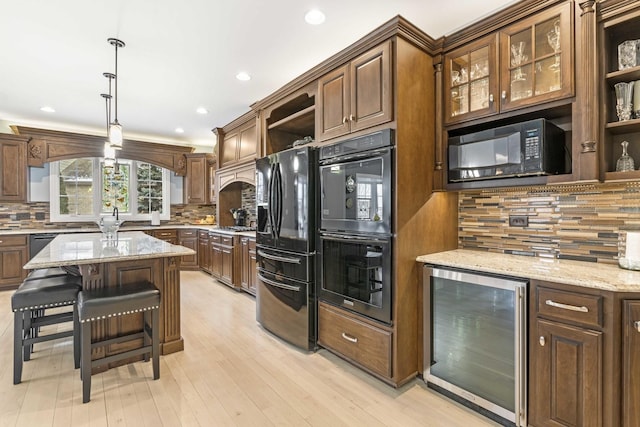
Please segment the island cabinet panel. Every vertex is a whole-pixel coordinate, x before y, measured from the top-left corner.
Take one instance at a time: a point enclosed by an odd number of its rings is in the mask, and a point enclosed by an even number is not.
[[[27,273],[22,267],[28,260],[27,235],[14,235],[8,236],[0,236],[0,290],[11,289],[16,289],[26,277]]]
[[[622,397],[623,401],[622,411],[623,427],[640,426],[640,300],[625,300],[623,306],[623,378]]]
[[[161,303],[162,307],[160,319],[161,326],[160,333],[164,339],[161,343],[161,354],[166,354],[184,350],[184,343],[181,336],[180,313],[180,265],[181,261],[180,257],[163,258],[163,279],[161,293],[163,298]]]
[[[0,138],[0,201],[5,202],[27,202],[27,138],[10,135],[2,135]]]

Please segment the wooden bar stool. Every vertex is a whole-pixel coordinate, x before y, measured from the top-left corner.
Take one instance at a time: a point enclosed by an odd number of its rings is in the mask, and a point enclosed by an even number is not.
[[[70,336],[74,336],[74,367],[79,368],[80,360],[79,331],[77,313],[75,307],[77,296],[82,287],[82,278],[69,275],[58,276],[37,278],[24,281],[12,296],[11,301],[14,314],[14,384],[19,384],[21,380],[23,361],[29,361],[33,344],[40,342],[58,339]],[[56,324],[73,321],[73,330],[42,335],[38,332],[41,326]],[[46,309],[71,306],[74,310],[66,312],[57,312],[53,314],[45,314]]]
[[[90,398],[92,368],[100,366],[139,355],[143,355],[146,362],[151,357],[153,365],[153,380],[158,379],[160,375],[159,368],[159,318],[160,292],[152,283],[144,281],[136,283],[107,288],[81,291],[78,296],[77,310],[81,329],[81,375],[83,387],[83,403],[89,402]],[[140,312],[144,313],[143,331],[100,341],[92,342],[90,322]],[[92,349],[133,340],[143,338],[143,347],[108,356],[92,361],[91,356]]]

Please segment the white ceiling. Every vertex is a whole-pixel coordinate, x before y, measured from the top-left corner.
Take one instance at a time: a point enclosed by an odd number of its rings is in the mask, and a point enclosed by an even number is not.
[[[123,126],[125,138],[201,146],[199,151],[216,143],[211,128],[224,125],[249,110],[249,106],[367,34],[399,13],[434,38],[450,33],[516,1],[512,0],[295,0],[110,0],[3,0],[0,7],[3,16],[0,31],[0,125],[16,124],[96,134],[106,133],[105,103],[100,94],[108,91],[108,83],[101,73],[114,71],[114,48],[106,41],[110,36],[123,40],[127,45],[118,52],[118,119]],[[303,15],[312,8],[318,8],[326,14],[326,22],[319,26],[306,25]],[[238,81],[234,75],[244,70],[253,77],[249,82]],[[45,105],[55,108],[55,113],[43,113],[40,108]],[[198,107],[205,107],[210,112],[204,116],[195,112]],[[185,129],[181,136],[175,132],[177,126]]]

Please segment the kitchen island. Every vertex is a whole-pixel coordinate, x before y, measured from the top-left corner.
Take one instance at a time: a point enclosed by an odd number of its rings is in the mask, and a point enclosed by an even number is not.
[[[160,354],[167,354],[183,350],[184,344],[181,334],[180,315],[180,261],[182,256],[194,254],[193,250],[157,239],[142,232],[119,232],[115,240],[105,240],[103,233],[86,233],[60,234],[24,266],[26,270],[53,267],[60,267],[78,268],[81,275],[84,289],[94,289],[107,287],[122,286],[144,280],[151,281],[161,292],[160,320]],[[99,340],[142,329],[142,314],[138,313],[117,318],[93,322],[92,336]],[[106,351],[102,349],[94,350],[92,358],[96,359],[123,351],[135,346],[137,342],[131,342],[109,347]]]

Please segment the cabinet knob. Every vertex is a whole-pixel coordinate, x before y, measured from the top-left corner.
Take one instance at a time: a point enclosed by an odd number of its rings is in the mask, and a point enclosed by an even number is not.
[[[350,121],[354,121],[355,119],[354,115],[352,113],[349,117],[349,118]]]
[[[539,339],[540,346],[544,347],[546,343],[545,337],[544,336],[540,336]]]
[[[507,96],[507,92],[506,91],[502,91],[501,96],[502,99],[505,100],[506,100]]]
[[[347,116],[343,117],[342,123],[345,124],[347,122],[348,118],[346,117]]]
[[[639,332],[640,332],[640,321],[635,321],[633,324],[634,328]]]
[[[489,96],[489,102],[492,103],[494,102],[494,96],[495,95],[491,94]]]

